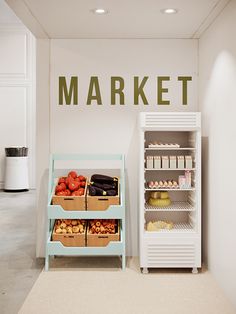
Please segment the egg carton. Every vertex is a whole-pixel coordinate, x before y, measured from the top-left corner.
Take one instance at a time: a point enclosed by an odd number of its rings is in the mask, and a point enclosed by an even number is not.
[[[148,147],[151,148],[179,148],[180,146],[179,144],[175,143],[166,143],[156,142],[152,142],[154,143],[149,143]]]
[[[159,181],[151,181],[147,183],[148,188],[155,189],[178,189],[179,187],[178,183],[176,181],[172,180],[166,180],[168,181],[164,180],[165,181],[160,180],[162,181],[157,182]]]

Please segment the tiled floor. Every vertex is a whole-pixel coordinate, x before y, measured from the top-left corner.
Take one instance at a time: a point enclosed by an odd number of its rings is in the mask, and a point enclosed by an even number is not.
[[[0,194],[0,264],[0,310],[1,314],[14,314],[18,312],[25,299],[39,275],[43,267],[43,260],[36,261],[35,254],[35,229],[36,217],[35,192],[31,191],[23,193],[5,193],[1,191]]]

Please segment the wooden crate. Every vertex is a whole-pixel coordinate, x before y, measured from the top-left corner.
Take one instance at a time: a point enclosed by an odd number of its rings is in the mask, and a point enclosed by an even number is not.
[[[119,177],[118,179],[118,195],[114,196],[90,196],[89,193],[89,189],[87,189],[87,210],[90,211],[103,211],[108,209],[110,205],[119,205],[120,203],[120,186]]]
[[[58,180],[57,180],[55,185],[54,187],[54,191],[52,199],[52,205],[59,205],[65,210],[69,210],[74,211],[72,210],[78,211],[76,210],[82,211],[86,210],[86,198],[87,190],[88,178],[86,178],[86,181],[85,192],[83,196],[59,196],[55,195],[55,190]]]
[[[85,232],[82,234],[59,234],[55,233],[55,226],[52,235],[52,240],[55,241],[60,241],[64,246],[69,247],[85,247],[86,245],[86,229],[85,227]]]
[[[117,228],[117,229],[115,234],[89,234],[89,223],[88,221],[87,233],[87,237],[86,235],[87,241],[87,247],[104,247],[108,245],[110,241],[120,241],[120,229],[119,222]]]

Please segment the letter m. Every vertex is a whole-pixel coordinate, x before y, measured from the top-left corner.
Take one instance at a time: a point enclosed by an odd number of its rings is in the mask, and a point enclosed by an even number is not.
[[[69,88],[69,90],[68,90],[66,82],[66,78],[64,76],[60,76],[59,79],[59,105],[63,105],[65,99],[65,104],[68,105],[72,104],[74,105],[78,105],[78,77],[75,76],[71,77]],[[73,101],[72,103],[72,99],[73,97]]]

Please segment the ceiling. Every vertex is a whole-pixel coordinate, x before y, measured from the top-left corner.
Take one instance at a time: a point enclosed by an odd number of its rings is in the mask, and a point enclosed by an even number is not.
[[[201,34],[213,21],[220,13],[229,1],[227,0],[85,0],[6,0],[6,1],[27,26],[33,23],[34,30],[37,29],[46,37],[53,38],[198,38]],[[101,7],[107,9],[110,13],[103,15],[96,15],[90,12],[92,9]],[[177,14],[169,15],[161,13],[160,10],[168,7],[179,9]]]

